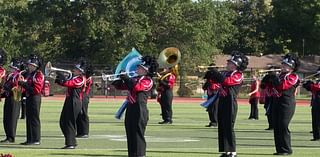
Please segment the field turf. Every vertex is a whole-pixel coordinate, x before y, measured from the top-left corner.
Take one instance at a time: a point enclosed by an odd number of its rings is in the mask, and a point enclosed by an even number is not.
[[[113,115],[123,100],[117,99],[112,99],[96,98],[92,99],[89,108],[90,122],[90,137],[87,139],[78,139],[78,147],[74,150],[63,150],[59,148],[64,147],[64,138],[59,126],[59,119],[64,98],[56,99],[52,98],[43,98],[41,110],[42,136],[41,145],[37,146],[25,146],[18,144],[25,141],[25,120],[19,120],[16,141],[14,144],[0,144],[0,152],[5,154],[9,153],[14,155],[14,157],[44,157],[48,156],[53,157],[123,157],[127,156],[126,141],[123,120],[116,120]],[[208,122],[208,117],[206,111],[199,106],[199,102],[186,100],[184,101],[175,102],[173,107],[174,115],[172,125],[162,125],[156,124],[161,120],[159,105],[153,100],[149,102],[149,120],[146,133],[147,145],[147,157],[218,157],[220,154],[217,147],[217,128],[208,128],[204,127]],[[267,122],[264,113],[263,106],[259,104],[260,119],[255,121],[248,120],[249,108],[249,104],[240,104],[236,123],[237,151],[239,157],[271,157],[274,152],[273,132],[264,130],[267,126]],[[310,106],[298,106],[290,127],[292,134],[293,157],[320,157],[320,142],[313,142],[309,140],[313,137],[309,132],[311,128]],[[2,130],[0,133],[2,138],[4,138],[4,134],[2,122],[0,126]],[[2,114],[3,102],[2,100],[0,114],[2,120]]]

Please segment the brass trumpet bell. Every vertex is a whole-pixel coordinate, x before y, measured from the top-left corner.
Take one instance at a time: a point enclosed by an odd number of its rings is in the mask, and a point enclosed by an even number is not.
[[[55,78],[54,74],[53,73],[57,71],[63,72],[67,74],[68,74],[67,80],[68,78],[68,80],[72,78],[72,72],[69,70],[62,69],[58,68],[52,66],[51,62],[48,62],[45,67],[45,76],[48,77]]]
[[[169,47],[165,49],[159,54],[158,60],[159,68],[169,68],[173,67],[178,64],[181,59],[181,54],[178,48],[173,47]]]

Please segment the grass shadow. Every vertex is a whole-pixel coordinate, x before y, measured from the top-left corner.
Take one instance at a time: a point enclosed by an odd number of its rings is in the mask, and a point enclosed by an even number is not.
[[[79,156],[94,157],[101,157],[99,156],[103,157],[101,156],[106,157],[128,157],[125,155],[114,155],[98,154],[84,154],[78,153],[80,154],[76,153],[52,153],[49,155],[56,156],[62,156],[60,155],[67,156]]]

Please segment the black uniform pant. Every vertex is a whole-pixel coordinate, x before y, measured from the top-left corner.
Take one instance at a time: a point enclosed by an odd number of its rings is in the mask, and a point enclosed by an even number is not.
[[[61,113],[60,120],[60,127],[64,135],[65,139],[65,145],[68,146],[75,146],[77,145],[76,138],[76,120],[81,110],[82,106],[82,104],[80,100],[78,102],[74,102],[67,98],[65,102]]]
[[[295,110],[295,102],[286,103],[282,103],[282,101],[278,99],[278,103],[273,105],[272,116],[273,120],[274,134],[274,139],[276,148],[276,152],[281,153],[292,153],[291,144],[291,137],[289,128],[289,124],[294,114]]]
[[[219,99],[217,99],[217,100],[212,103],[214,104],[210,104],[210,105],[207,109],[208,114],[210,122],[211,123],[216,123],[217,125],[218,121],[218,109]]]
[[[313,104],[311,111],[312,111],[312,124],[313,138],[316,139],[320,139],[320,104]]]
[[[161,93],[160,101],[162,116],[163,121],[173,122],[172,121],[172,108],[173,94],[172,90],[168,89]]]
[[[25,96],[21,98],[21,104],[20,102],[21,106],[21,111],[20,118],[23,119],[25,118],[26,112],[26,97]]]
[[[266,114],[265,114],[267,117],[269,128],[273,128],[272,115],[272,107],[273,109],[272,105],[273,106],[272,104],[274,103],[273,100],[275,100],[271,97],[266,97],[265,99],[265,103],[264,107],[266,111]]]
[[[219,148],[219,152],[235,152],[236,150],[236,142],[234,128],[236,118],[237,114],[237,102],[234,100],[233,102],[231,96],[226,96],[228,97],[221,97],[219,98],[218,117],[218,132]]]
[[[145,156],[146,154],[146,142],[144,136],[147,123],[149,118],[148,115],[148,110],[146,104],[139,104],[135,103],[137,104],[128,104],[128,106],[126,112],[125,121],[125,125],[127,140],[128,153],[128,157],[132,157]]]
[[[88,110],[89,98],[85,99],[84,97],[84,100],[82,102],[82,108],[80,113],[77,118],[76,123],[77,135],[79,136],[84,135],[88,135],[89,133],[89,121]]]
[[[14,101],[13,96],[12,96],[5,98],[4,108],[3,119],[3,123],[6,136],[7,139],[11,141],[15,141],[17,124],[19,116],[20,106],[20,101]]]
[[[27,137],[27,142],[40,142],[41,134],[40,114],[41,100],[41,94],[36,94],[38,95],[29,96],[27,97],[26,102],[26,119]]]
[[[258,109],[258,104],[259,98],[257,97],[253,98],[250,98],[249,102],[251,106],[251,109],[249,118],[259,119],[257,118],[259,118]]]

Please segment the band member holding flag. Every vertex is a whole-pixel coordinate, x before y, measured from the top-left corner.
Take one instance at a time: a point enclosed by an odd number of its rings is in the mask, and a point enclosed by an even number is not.
[[[318,80],[315,82],[314,82],[310,80],[306,82],[303,85],[304,88],[309,91],[312,92],[311,106],[312,122],[312,129],[313,139],[310,140],[313,141],[319,141],[320,139],[320,80]],[[316,74],[315,77],[319,77],[320,75],[320,67],[317,72],[317,76]]]
[[[85,85],[85,89],[83,94],[82,107],[81,111],[76,121],[77,125],[76,130],[77,128],[77,136],[75,137],[82,138],[88,138],[89,134],[89,123],[88,108],[90,96],[91,89],[93,82],[92,78],[93,72],[92,66],[90,66],[88,65],[85,71],[85,76],[86,80]]]
[[[22,64],[21,60],[17,58],[12,58],[12,59],[9,66],[11,71],[10,72],[6,78],[6,80],[3,87],[3,94],[2,92],[1,97],[5,97],[3,120],[4,129],[6,134],[6,139],[2,140],[1,143],[14,143],[15,141],[17,124],[19,116],[20,108],[20,102],[22,90],[18,85],[18,81],[24,78],[21,76],[20,71]]]
[[[73,69],[72,70],[73,77],[71,79],[67,80],[61,72],[57,72],[57,78],[55,79],[55,83],[68,88],[67,89],[66,96],[60,118],[60,127],[64,135],[65,139],[65,146],[61,148],[64,149],[75,149],[77,145],[76,136],[76,121],[81,111],[82,107],[82,102],[85,85],[86,80],[84,75],[85,73],[85,63],[81,61],[81,63],[75,65]]]
[[[208,100],[212,97],[215,96],[217,96],[219,88],[220,88],[220,84],[218,83],[213,79],[212,80],[213,75],[212,71],[216,69],[213,66],[216,64],[210,64],[208,70],[203,78],[207,80],[206,81],[203,86],[202,89],[207,92]],[[210,121],[208,125],[205,126],[208,127],[216,127],[218,124],[218,103],[219,101],[217,97],[214,102],[208,105],[206,112],[207,110],[209,118]]]
[[[26,116],[27,140],[24,142],[20,144],[24,145],[40,145],[41,135],[40,113],[41,101],[41,92],[43,88],[44,82],[44,76],[42,72],[41,71],[41,67],[42,63],[40,58],[37,55],[31,54],[28,61],[27,60],[28,70],[27,76],[25,80],[26,81],[19,81],[18,84],[24,88],[26,92]]]
[[[231,56],[231,58],[227,60],[227,71],[223,73],[218,72],[217,70],[213,70],[213,78],[216,82],[221,84],[221,87],[219,91],[219,98],[218,121],[218,134],[219,148],[219,152],[224,152],[220,157],[236,157],[236,143],[234,130],[234,126],[236,118],[238,105],[237,102],[237,97],[244,78],[242,71],[246,70],[248,63],[248,58],[243,54],[235,50]]]
[[[274,73],[269,74],[264,78],[266,83],[270,84],[272,88],[276,95],[272,110],[272,114],[274,131],[274,137],[276,152],[274,155],[291,155],[293,152],[291,146],[291,137],[289,129],[289,124],[294,114],[296,104],[295,99],[295,95],[296,89],[300,82],[298,75],[294,73],[298,68],[300,64],[299,60],[297,56],[293,54],[288,54],[283,57],[281,68],[281,72],[279,76]]]
[[[125,125],[127,141],[128,153],[128,157],[144,157],[146,154],[146,143],[144,135],[147,123],[149,118],[147,106],[148,93],[151,89],[153,85],[153,82],[151,78],[157,70],[157,63],[155,59],[149,56],[143,56],[142,59],[142,63],[138,65],[136,70],[137,76],[131,78],[126,74],[121,74],[120,76],[121,80],[117,80],[112,83],[117,89],[124,90],[128,90],[127,103],[128,101],[125,117]]]

